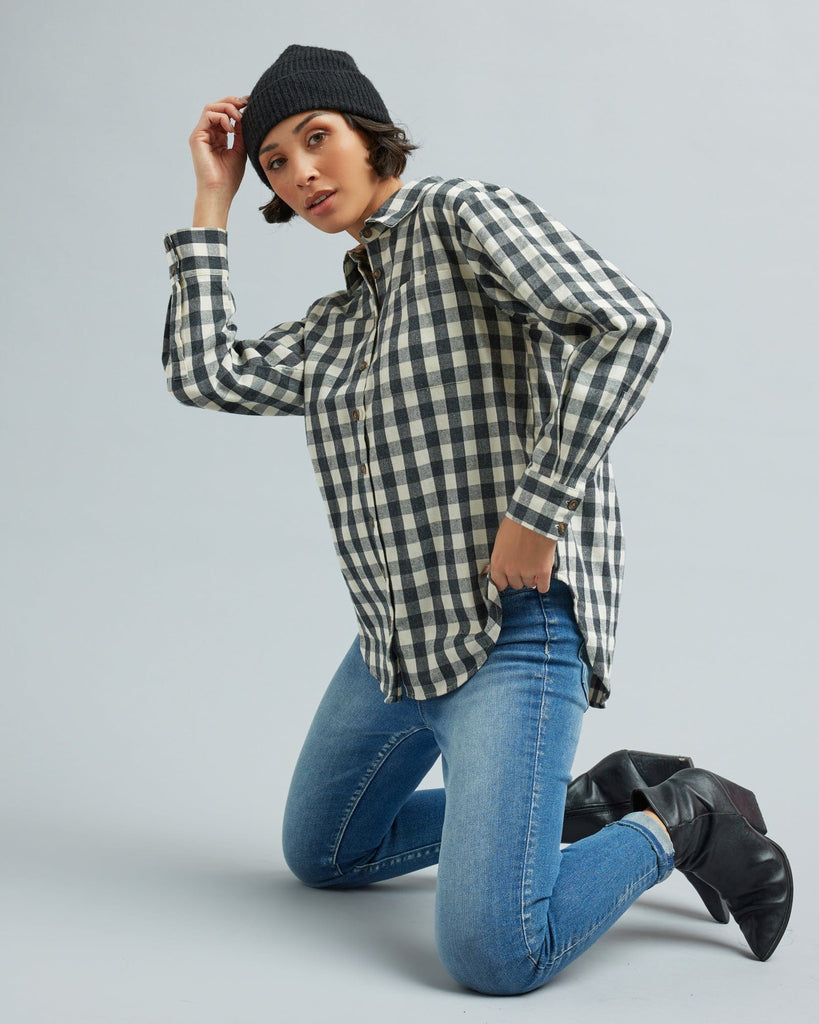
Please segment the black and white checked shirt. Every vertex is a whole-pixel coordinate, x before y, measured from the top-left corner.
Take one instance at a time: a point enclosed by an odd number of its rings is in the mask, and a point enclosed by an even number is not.
[[[238,340],[228,279],[227,232],[204,228],[182,229],[166,236],[172,283],[163,354],[169,389],[182,404],[249,415],[295,414],[304,416],[308,447],[324,500],[338,557],[357,615],[362,656],[390,702],[407,695],[424,700],[463,685],[486,659],[501,631],[501,603],[491,578],[483,574],[503,515],[558,541],[554,575],[570,586],[591,672],[591,704],[601,708],[607,699],[624,557],[618,503],[607,453],[614,436],[642,404],[671,331],[670,321],[651,299],[592,248],[528,199],[502,187],[475,181],[429,177],[402,187],[365,223],[361,245],[344,256],[345,288],[315,301],[300,321],[282,323],[257,340]]]

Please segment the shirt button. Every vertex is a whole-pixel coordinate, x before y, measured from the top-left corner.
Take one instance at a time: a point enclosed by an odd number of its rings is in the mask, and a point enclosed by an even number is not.
[[[573,499],[567,502],[567,506],[570,510],[574,510],[578,507],[579,503],[578,499]]]
[[[367,238],[371,237],[372,233],[372,229],[369,227],[364,227],[361,233],[363,237]]]
[[[366,369],[369,363],[365,360],[363,360],[359,363],[358,368],[361,372],[362,371]]]
[[[362,475],[366,475],[367,473],[367,469],[366,464],[361,464],[360,469],[360,471]]]
[[[374,527],[374,520],[373,516],[369,515],[368,520],[370,527]]]
[[[566,527],[565,523],[558,523],[557,528],[558,534],[562,536],[565,533]]]
[[[383,271],[379,268],[375,268],[373,271],[373,275],[374,279],[380,279],[383,275]]]
[[[358,408],[355,408],[352,413],[352,419],[356,421],[360,419],[360,412]]]

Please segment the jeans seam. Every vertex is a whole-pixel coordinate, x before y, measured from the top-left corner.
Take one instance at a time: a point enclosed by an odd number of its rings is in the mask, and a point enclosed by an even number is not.
[[[544,605],[543,595],[539,595],[539,602],[543,616],[545,636],[541,674],[541,683],[540,702],[538,712],[538,724],[534,759],[532,767],[533,774],[532,795],[530,803],[526,849],[525,847],[520,897],[520,918],[521,932],[528,957],[533,966],[537,967],[537,959],[532,948],[528,932],[526,908],[527,904],[527,894],[531,888],[530,869],[531,861],[530,850],[532,839],[532,824],[537,812],[539,791],[536,783],[541,756],[541,745],[544,716],[544,706],[546,702],[546,680],[548,672],[550,655],[549,646],[550,632],[547,608]]]
[[[577,936],[572,943],[548,959],[542,970],[551,969],[578,945],[583,943],[615,914],[624,903],[631,902],[634,890],[638,888],[655,872],[648,871],[643,875],[634,881],[607,910],[605,914],[598,918],[581,936]]]
[[[378,752],[375,758],[362,777],[343,814],[333,845],[331,859],[332,866],[340,877],[344,877],[345,873],[338,863],[338,858],[340,847],[353,816],[368,787],[388,758],[406,739],[422,731],[424,727],[416,727],[391,737]]]
[[[617,825],[624,825],[641,834],[651,847],[657,859],[657,865],[654,871],[648,870],[631,884],[607,910],[603,915],[590,925],[583,935],[579,936],[568,946],[546,961],[543,970],[552,969],[579,944],[583,943],[595,932],[615,915],[619,916],[620,909],[624,903],[631,903],[635,889],[642,887],[644,882],[654,874],[656,881],[661,881],[664,877],[660,857],[653,838],[646,831],[630,822],[619,821]]]
[[[351,868],[345,875],[352,876],[361,873],[369,872],[396,864],[413,860],[419,859],[431,853],[437,853],[440,849],[440,843],[431,844],[397,855]]]

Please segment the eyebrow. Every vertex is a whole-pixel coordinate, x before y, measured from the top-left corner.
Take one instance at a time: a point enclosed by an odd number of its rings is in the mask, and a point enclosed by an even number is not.
[[[322,111],[316,111],[310,114],[293,128],[292,134],[296,134],[312,119],[327,113],[327,111],[320,110]],[[272,143],[260,149],[258,155],[260,156],[265,153],[278,147],[278,143]]]

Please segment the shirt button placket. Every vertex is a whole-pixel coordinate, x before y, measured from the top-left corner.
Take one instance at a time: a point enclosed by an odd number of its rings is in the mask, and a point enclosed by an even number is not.
[[[367,358],[362,358],[357,365],[357,369],[362,376],[359,386],[356,390],[356,399],[357,404],[352,413],[352,419],[360,424],[363,429],[358,433],[359,475],[362,481],[362,505],[366,508],[375,508],[375,501],[371,476],[367,463],[369,448],[364,419],[364,409],[370,400],[368,393],[370,378],[366,372],[371,364]],[[383,557],[375,528],[375,520],[373,514],[367,513],[367,520],[370,530],[370,543],[383,579],[387,577]]]
[[[372,381],[369,373],[371,358],[364,356],[356,366],[362,377],[360,387],[356,389],[356,406],[352,414],[352,419],[360,423],[363,429],[358,434],[361,457],[360,468],[360,478],[365,492],[362,496],[363,503],[373,510],[376,506],[376,497],[371,475],[366,462],[369,451],[367,432],[367,425],[364,415],[364,408],[371,408],[372,401],[371,390]],[[368,513],[367,520],[370,530],[370,538],[372,550],[380,568],[381,577],[386,583],[386,598],[389,604],[388,628],[391,635],[394,628],[395,616],[389,584],[389,578],[386,566],[386,557],[373,513]],[[377,266],[372,268],[370,286],[376,307],[380,311],[380,299],[375,283],[383,278],[383,270]],[[378,320],[376,316],[376,325],[371,337],[372,352],[376,343],[378,332]],[[369,228],[363,228],[361,237],[370,238],[373,231]]]
[[[362,377],[355,392],[355,399],[357,404],[352,413],[352,419],[360,423],[363,418],[363,409],[368,401],[367,390],[369,382],[365,372],[368,368],[369,362],[365,357],[359,361],[357,368]],[[366,433],[362,430],[358,435],[358,449],[360,457],[360,474],[364,476],[368,475],[367,461],[368,455],[368,446]]]

